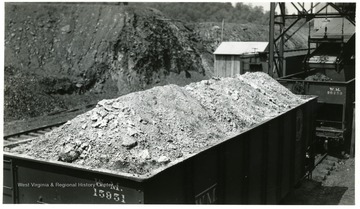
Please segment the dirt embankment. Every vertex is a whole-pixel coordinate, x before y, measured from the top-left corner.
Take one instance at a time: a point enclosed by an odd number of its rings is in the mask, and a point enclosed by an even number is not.
[[[239,77],[206,80],[181,87],[174,85],[168,85],[161,87],[155,87],[148,90],[131,93],[115,99],[100,101],[94,109],[69,121],[64,125],[27,144],[13,148],[11,151],[46,160],[58,160],[99,169],[105,169],[137,175],[149,174],[157,168],[164,168],[168,163],[183,159],[214,145],[219,142],[244,131],[259,123],[276,116],[304,102],[299,96],[293,94],[266,74],[262,73],[248,73]]]

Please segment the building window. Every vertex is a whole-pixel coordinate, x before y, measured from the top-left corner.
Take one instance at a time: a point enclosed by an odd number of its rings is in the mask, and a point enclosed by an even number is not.
[[[250,72],[252,72],[263,71],[261,62],[260,64],[250,64]]]

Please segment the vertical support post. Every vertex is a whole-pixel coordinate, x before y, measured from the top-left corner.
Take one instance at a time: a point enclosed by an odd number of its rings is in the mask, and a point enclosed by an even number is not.
[[[279,54],[279,72],[283,74],[277,76],[281,77],[287,74],[286,73],[284,67],[283,68],[284,62],[284,35],[282,35],[280,39]],[[280,34],[283,34],[285,25],[285,17],[286,13],[285,8],[285,3],[283,2],[281,3],[279,3],[279,5],[281,13],[281,23],[279,24],[280,28]]]
[[[274,2],[271,2],[270,5],[270,12],[269,31],[269,49],[268,74],[272,77],[273,77],[274,61],[274,47],[275,41],[274,37],[275,29],[275,10],[276,6]]]
[[[222,27],[221,38],[221,42],[223,42],[224,32],[224,18],[222,21]]]
[[[219,77],[218,72],[217,60],[215,59],[217,58],[215,54],[214,55],[214,75],[212,76]]]

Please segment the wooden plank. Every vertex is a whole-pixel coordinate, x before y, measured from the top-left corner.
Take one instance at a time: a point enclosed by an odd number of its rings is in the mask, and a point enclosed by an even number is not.
[[[226,65],[226,61],[224,56],[220,56],[219,59],[220,57],[219,62],[220,60],[219,73],[219,77],[224,77],[225,73]]]
[[[241,74],[241,63],[240,58],[238,55],[236,58],[236,74]]]
[[[224,65],[225,61],[224,63],[224,60],[219,60],[219,68],[218,75],[219,77],[223,77]]]
[[[234,56],[231,56],[231,75],[229,76],[233,77],[235,75],[234,73],[234,69],[235,63],[234,65],[235,59],[234,61]]]
[[[231,77],[232,75],[231,74],[232,64],[233,66],[232,61],[232,56],[228,56],[227,65],[227,76],[225,77]]]
[[[240,74],[244,74],[244,64],[242,60],[240,58]]]

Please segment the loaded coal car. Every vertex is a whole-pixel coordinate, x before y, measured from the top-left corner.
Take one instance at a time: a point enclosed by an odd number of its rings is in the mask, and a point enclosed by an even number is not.
[[[113,100],[101,100],[94,109],[79,116],[39,138],[20,145],[9,145],[4,148],[4,182],[3,197],[4,203],[89,203],[142,204],[146,203],[229,204],[278,204],[309,171],[313,160],[305,157],[312,156],[307,149],[313,142],[315,136],[314,115],[317,97],[301,97],[293,94],[264,73],[248,73],[233,78],[212,79],[182,87],[168,85],[126,95]]]
[[[317,95],[319,104],[317,109],[316,130],[318,148],[318,152],[328,152],[336,155],[345,156],[350,150],[353,115],[353,103],[355,100],[355,26],[344,18],[334,18],[323,28],[314,33],[309,39],[309,44],[316,44],[316,48],[312,53],[308,53],[304,61],[304,71],[302,72],[286,76],[278,79],[278,81],[294,93],[309,95]]]

